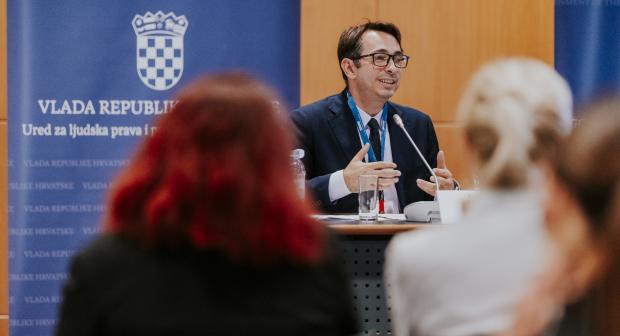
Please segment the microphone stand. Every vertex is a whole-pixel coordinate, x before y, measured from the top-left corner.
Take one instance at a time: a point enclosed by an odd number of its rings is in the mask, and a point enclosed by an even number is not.
[[[439,219],[439,207],[438,203],[439,191],[439,181],[436,175],[414,141],[413,140],[408,132],[405,128],[401,118],[398,114],[394,114],[393,119],[397,125],[401,128],[430,173],[434,178],[436,191],[434,201],[422,201],[409,204],[403,210],[407,219],[412,221],[425,222],[430,222],[436,219]]]

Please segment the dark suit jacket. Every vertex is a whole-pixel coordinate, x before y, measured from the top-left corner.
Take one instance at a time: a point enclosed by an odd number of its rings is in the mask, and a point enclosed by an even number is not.
[[[354,117],[347,103],[346,90],[338,94],[299,108],[292,112],[291,116],[298,132],[299,145],[305,152],[304,162],[309,188],[321,210],[330,213],[356,213],[358,209],[357,194],[352,194],[330,203],[328,188],[330,174],[345,168],[353,157],[361,148],[361,144]],[[392,115],[397,114],[401,116],[407,130],[431,166],[436,168],[436,158],[439,148],[432,122],[429,116],[417,110],[389,102],[388,123],[393,161],[402,174],[396,186],[401,210],[410,203],[425,200],[432,200],[432,196],[428,195],[416,185],[416,178],[429,180],[430,174],[401,129],[394,123]]]
[[[111,236],[100,238],[74,258],[69,279],[64,287],[64,299],[56,332],[57,336],[115,335],[169,335],[174,336],[197,335],[334,335],[355,335],[358,331],[358,323],[351,299],[351,290],[344,266],[344,260],[333,236],[328,240],[325,258],[315,265],[302,265],[284,261],[274,266],[257,268],[231,261],[223,255],[213,252],[157,250],[145,250],[134,242]]]

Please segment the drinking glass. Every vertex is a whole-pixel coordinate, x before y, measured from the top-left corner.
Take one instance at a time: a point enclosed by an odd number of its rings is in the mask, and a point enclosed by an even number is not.
[[[359,175],[359,192],[358,196],[359,206],[359,220],[363,222],[375,222],[378,218],[378,175]]]

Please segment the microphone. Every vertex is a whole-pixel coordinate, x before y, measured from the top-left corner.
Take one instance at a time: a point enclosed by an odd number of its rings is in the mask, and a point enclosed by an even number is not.
[[[435,180],[435,189],[436,187],[435,201],[422,201],[409,204],[403,210],[407,220],[421,222],[429,222],[435,219],[439,219],[439,207],[437,201],[439,193],[439,181],[436,175],[414,141],[413,140],[408,132],[405,128],[401,118],[398,114],[394,114],[393,117],[394,122],[401,128],[419,156],[428,170]]]
[[[437,197],[438,196],[439,186],[438,178],[437,177],[433,170],[413,140],[410,136],[408,132],[405,128],[403,123],[402,120],[398,114],[394,114],[393,119],[398,126],[403,130],[406,136],[410,142],[412,144],[418,155],[421,159],[432,176],[434,177],[435,181],[436,192],[435,197]]]

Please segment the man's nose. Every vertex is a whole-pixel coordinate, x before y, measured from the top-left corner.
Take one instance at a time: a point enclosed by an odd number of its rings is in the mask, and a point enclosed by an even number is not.
[[[395,66],[394,59],[393,57],[390,57],[389,61],[388,59],[388,64],[386,65],[385,70],[390,73],[397,71],[398,68]]]

